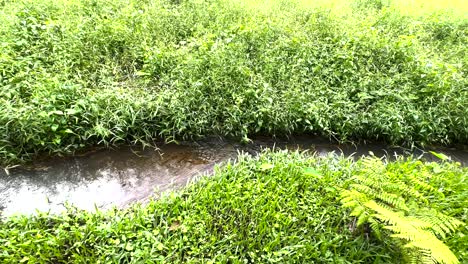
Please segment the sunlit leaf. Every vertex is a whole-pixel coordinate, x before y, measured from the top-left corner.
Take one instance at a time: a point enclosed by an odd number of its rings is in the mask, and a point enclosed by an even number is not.
[[[440,159],[445,161],[446,160],[450,160],[450,157],[444,154],[439,152],[429,151],[431,154]]]
[[[265,163],[264,163],[260,165],[260,169],[263,171],[269,170],[273,168],[274,166],[273,164]]]
[[[316,170],[314,168],[308,167],[309,168],[305,168],[303,172],[304,172],[305,175],[309,176],[322,177],[322,175]]]

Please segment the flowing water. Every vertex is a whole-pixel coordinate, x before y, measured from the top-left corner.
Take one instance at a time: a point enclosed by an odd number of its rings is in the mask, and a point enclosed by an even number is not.
[[[365,145],[359,146],[334,144],[320,138],[302,137],[288,140],[258,139],[246,146],[224,140],[214,139],[193,143],[160,145],[158,150],[148,148],[126,147],[110,150],[96,150],[83,155],[63,158],[55,158],[6,171],[0,170],[0,208],[2,215],[6,216],[18,213],[30,214],[39,211],[59,212],[65,209],[65,204],[69,203],[81,209],[90,210],[111,208],[112,206],[123,207],[135,201],[144,201],[154,194],[182,187],[197,175],[210,173],[215,165],[230,160],[234,160],[241,151],[255,156],[262,148],[300,149],[315,152],[320,155],[326,155],[331,152],[348,156],[352,155],[357,158],[372,152],[375,156],[414,155],[424,155],[428,159],[436,159],[430,155],[421,151],[408,152],[400,148],[390,148],[383,145]],[[444,153],[468,167],[468,152],[461,150],[439,149],[435,151]]]

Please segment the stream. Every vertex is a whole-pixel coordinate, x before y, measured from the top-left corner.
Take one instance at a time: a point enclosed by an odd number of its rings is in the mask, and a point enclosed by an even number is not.
[[[437,160],[434,156],[422,150],[409,152],[401,148],[391,148],[380,144],[358,145],[336,144],[322,138],[306,137],[299,137],[286,140],[267,138],[259,138],[247,145],[242,145],[235,142],[216,138],[194,143],[166,144],[159,145],[159,150],[148,148],[144,149],[137,147],[123,146],[119,148],[95,150],[83,155],[59,158],[51,158],[22,167],[0,171],[0,214],[4,216],[34,213],[38,210],[56,213],[64,210],[66,202],[84,210],[108,209],[114,206],[122,208],[136,201],[144,201],[155,194],[183,187],[197,175],[210,173],[215,165],[235,159],[240,152],[245,152],[255,156],[262,148],[297,149],[315,152],[319,155],[327,155],[331,152],[357,158],[370,153],[380,157],[386,156],[390,158],[396,154],[422,156],[428,160]],[[468,151],[441,148],[432,150],[446,154],[464,166],[468,166]]]

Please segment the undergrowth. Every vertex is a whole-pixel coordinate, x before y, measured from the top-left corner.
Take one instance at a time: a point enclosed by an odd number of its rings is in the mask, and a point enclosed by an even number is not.
[[[0,162],[9,164],[31,159],[39,153],[67,153],[90,145],[129,142],[149,144],[155,137],[170,140],[194,139],[213,134],[240,138],[246,141],[255,134],[282,135],[297,133],[314,133],[342,140],[380,140],[400,144],[464,144],[468,143],[467,39],[468,21],[465,13],[448,9],[422,12],[414,5],[410,11],[391,1],[356,1],[342,9],[314,4],[304,1],[239,1],[231,0],[197,1],[94,0],[0,1]]]
[[[406,263],[459,263],[456,257],[440,239],[448,237],[465,224],[459,220],[449,216],[436,209],[431,203],[437,203],[445,198],[444,191],[440,189],[440,181],[449,181],[454,179],[446,179],[446,175],[437,163],[427,164],[420,162],[412,162],[393,164],[386,164],[378,158],[365,158],[358,162],[364,164],[351,179],[348,183],[349,187],[341,192],[343,206],[352,209],[351,215],[356,217],[356,223],[358,227],[366,224],[371,228],[375,235],[381,239],[391,240],[400,247]],[[463,192],[466,197],[466,191]]]
[[[379,237],[366,226],[357,227],[355,218],[340,203],[340,192],[356,177],[365,177],[373,168],[403,177],[407,173],[413,175],[424,174],[424,181],[436,189],[437,195],[420,195],[429,201],[422,206],[435,217],[437,211],[467,224],[467,170],[454,163],[425,163],[418,160],[400,158],[396,161],[375,163],[364,160],[356,162],[349,158],[331,156],[319,157],[296,152],[277,152],[267,151],[258,157],[240,156],[236,163],[230,163],[217,168],[213,176],[204,178],[179,191],[163,195],[145,205],[136,205],[124,210],[85,212],[70,208],[62,214],[56,215],[41,213],[30,216],[18,216],[2,219],[0,223],[0,259],[2,263],[41,263],[45,262],[60,263],[276,263],[403,263],[403,253],[390,237]],[[448,246],[460,261],[467,261],[468,231],[465,225],[449,236],[439,236],[440,242]],[[408,205],[414,208],[420,208],[409,200]],[[407,195],[403,193],[400,199],[406,199]]]

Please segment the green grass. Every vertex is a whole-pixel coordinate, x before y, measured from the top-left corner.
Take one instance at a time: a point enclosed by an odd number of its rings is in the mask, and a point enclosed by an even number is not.
[[[32,216],[21,216],[5,219],[0,222],[0,260],[4,263],[18,263],[22,261],[29,263],[196,263],[402,263],[401,255],[397,247],[389,240],[378,240],[368,228],[356,228],[355,221],[339,203],[341,188],[347,185],[352,176],[364,174],[373,167],[367,162],[338,157],[318,157],[296,152],[279,152],[267,151],[257,158],[242,155],[237,162],[218,167],[213,176],[201,180],[179,191],[165,195],[144,205],[135,205],[128,209],[89,213],[72,209],[60,215],[39,214]],[[431,202],[424,206],[444,213],[467,223],[468,217],[467,169],[453,163],[425,163],[418,160],[401,158],[393,162],[385,162],[384,170],[395,175],[413,174],[437,189],[438,195],[425,197]],[[453,235],[442,239],[462,262],[467,260],[468,230],[466,224]]]
[[[213,134],[247,140],[256,135],[318,134],[341,140],[377,140],[397,144],[468,144],[468,56],[468,6],[461,0],[442,1],[358,0],[354,1],[268,0],[176,0],[168,1],[132,0],[20,0],[0,0],[0,164],[7,165],[30,160],[40,153],[61,154],[100,144],[111,145],[127,142],[149,144],[155,139],[176,140],[196,139]],[[214,176],[144,205],[134,205],[129,209],[90,213],[72,209],[61,215],[42,214],[0,219],[0,262],[5,263],[128,263],[156,262],[235,263],[401,263],[403,255],[392,239],[378,240],[367,226],[357,228],[355,219],[339,203],[341,188],[346,187],[352,176],[360,175],[367,163],[334,157],[321,158],[298,153],[266,152],[257,159],[242,156],[237,163],[218,168]],[[389,175],[424,175],[423,179],[435,187],[439,195],[427,197],[427,207],[468,223],[467,169],[446,161],[440,164],[401,159],[384,164]],[[468,230],[466,224],[451,236],[441,237],[461,262],[468,261]]]
[[[437,1],[381,1],[377,0],[341,1],[251,1],[231,0],[197,1],[94,0],[52,1],[0,1],[0,160],[4,165],[29,160],[39,153],[69,153],[87,146],[128,142],[148,144],[158,137],[167,140],[195,139],[214,134],[247,140],[256,134],[283,135],[302,133],[319,134],[343,140],[377,140],[400,144],[468,144],[467,38],[468,22],[463,1],[448,1],[442,10]]]

